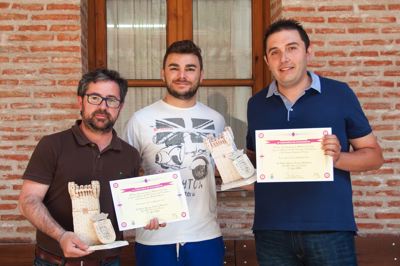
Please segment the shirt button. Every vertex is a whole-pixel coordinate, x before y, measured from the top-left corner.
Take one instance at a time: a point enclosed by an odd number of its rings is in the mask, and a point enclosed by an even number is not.
[[[97,156],[98,160],[101,156],[99,155]]]

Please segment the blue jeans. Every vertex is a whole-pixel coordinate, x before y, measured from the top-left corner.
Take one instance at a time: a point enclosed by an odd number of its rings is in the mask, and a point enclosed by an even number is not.
[[[355,250],[354,232],[346,231],[339,232],[335,231],[311,232],[280,231],[260,230],[254,230],[255,238],[257,258],[260,266],[357,266],[357,260]]]
[[[33,266],[63,266],[63,264],[60,265],[52,263],[49,262],[37,257],[35,257],[34,261]],[[120,258],[116,258],[115,260],[104,262],[99,264],[99,266],[120,266]]]
[[[190,242],[180,245],[178,249],[176,244],[158,245],[144,245],[136,242],[135,245],[136,265],[139,266],[213,266],[222,266],[224,261],[224,245],[222,237],[196,242]]]

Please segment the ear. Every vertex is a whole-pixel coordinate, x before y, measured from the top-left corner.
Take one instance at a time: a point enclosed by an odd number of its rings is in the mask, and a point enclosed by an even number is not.
[[[268,62],[267,57],[265,54],[263,58],[268,67],[269,67],[269,63]]]
[[[77,96],[77,100],[80,110],[82,110],[83,104],[83,97],[79,96]]]
[[[164,69],[161,69],[160,74],[162,81],[166,82],[165,81],[165,73]]]
[[[203,81],[204,77],[204,70],[201,70],[200,75],[200,83]]]
[[[312,58],[312,46],[311,43],[306,52],[307,61],[308,60],[309,62]]]

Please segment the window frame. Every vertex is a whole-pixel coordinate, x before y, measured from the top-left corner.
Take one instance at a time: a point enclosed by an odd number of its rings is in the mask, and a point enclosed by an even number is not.
[[[213,87],[226,87],[247,86],[252,88],[252,94],[256,93],[266,86],[271,80],[270,74],[264,61],[263,40],[264,30],[270,23],[270,0],[252,0],[252,77],[249,79],[204,79],[200,86]],[[90,71],[101,67],[107,67],[107,42],[106,7],[106,0],[88,0],[88,67]],[[167,46],[177,40],[188,39],[193,40],[193,25],[192,0],[166,0],[167,4]],[[128,79],[128,87],[164,87],[165,83],[160,79]]]

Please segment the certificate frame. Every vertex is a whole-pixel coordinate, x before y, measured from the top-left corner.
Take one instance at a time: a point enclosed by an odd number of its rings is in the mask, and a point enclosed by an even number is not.
[[[179,171],[175,171],[165,173],[136,177],[110,181],[110,186],[114,205],[118,223],[119,230],[122,231],[146,226],[152,218],[158,218],[160,223],[168,223],[178,221],[186,220],[190,218],[185,193],[183,188],[181,176]]]
[[[333,181],[333,160],[331,156],[325,155],[321,145],[321,142],[324,135],[331,134],[331,128],[313,128],[291,129],[259,130],[255,131],[256,137],[257,182],[263,183],[286,182],[318,182]]]

